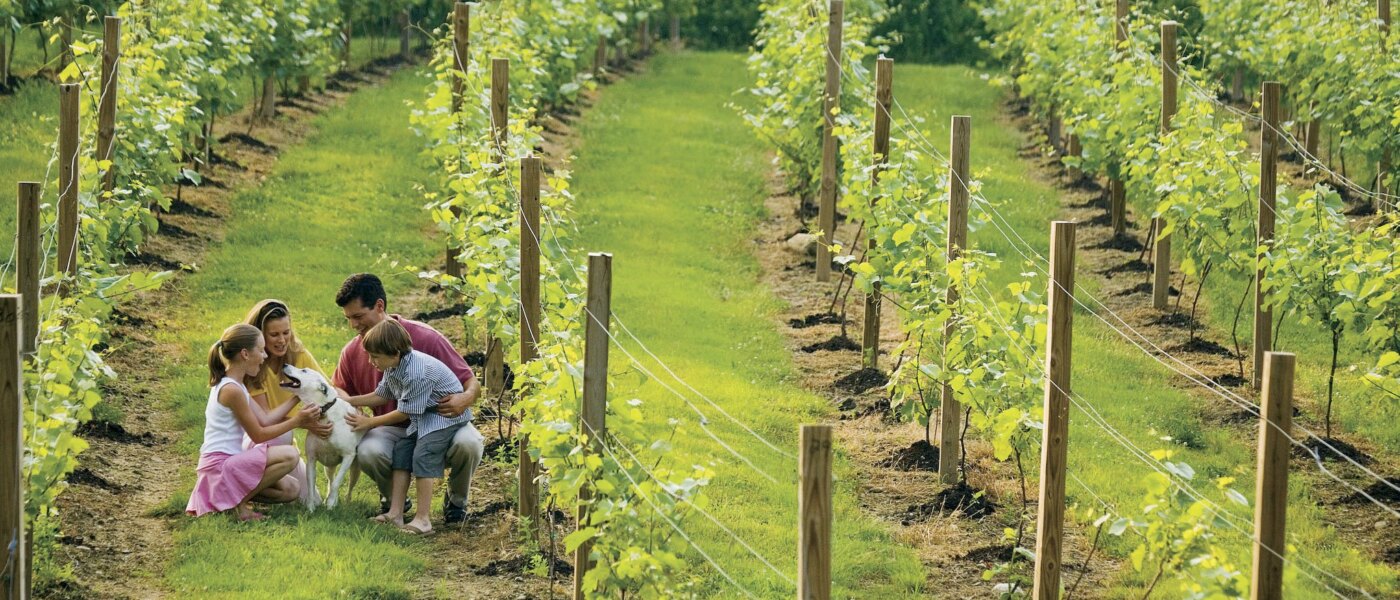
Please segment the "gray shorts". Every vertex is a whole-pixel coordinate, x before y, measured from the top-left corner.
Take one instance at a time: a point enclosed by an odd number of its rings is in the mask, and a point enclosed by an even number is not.
[[[444,476],[446,455],[456,433],[464,424],[458,424],[430,433],[420,438],[417,432],[400,438],[395,444],[392,459],[392,469],[398,471],[410,471],[415,478],[440,478]]]

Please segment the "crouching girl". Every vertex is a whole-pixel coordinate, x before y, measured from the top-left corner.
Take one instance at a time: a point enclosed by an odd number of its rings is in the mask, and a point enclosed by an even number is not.
[[[228,328],[209,351],[210,392],[205,411],[206,422],[196,482],[185,512],[194,516],[234,509],[240,521],[261,520],[265,516],[252,510],[250,501],[285,503],[298,499],[301,485],[291,474],[299,459],[295,446],[286,445],[268,447],[267,442],[294,429],[315,422],[319,417],[319,407],[307,406],[290,418],[286,418],[294,403],[284,403],[266,416],[276,424],[264,426],[253,412],[245,382],[257,374],[266,356],[264,339],[260,330],[252,325],[240,324]],[[255,444],[243,450],[243,438],[245,433]]]

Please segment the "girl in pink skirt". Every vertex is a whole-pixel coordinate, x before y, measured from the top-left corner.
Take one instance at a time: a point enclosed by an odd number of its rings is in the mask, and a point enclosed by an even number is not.
[[[253,500],[268,502],[292,502],[300,496],[300,483],[290,475],[300,458],[294,446],[269,446],[265,443],[296,428],[305,426],[319,419],[319,406],[307,406],[290,418],[286,418],[294,403],[285,403],[266,416],[276,424],[264,426],[254,413],[244,381],[257,374],[266,356],[264,339],[260,329],[240,323],[225,330],[220,340],[211,347],[209,354],[210,383],[211,389],[205,413],[206,423],[196,482],[186,509],[188,514],[195,516],[235,509],[240,521],[261,520],[264,516],[252,510],[248,503]],[[245,450],[242,442],[245,434],[255,443]]]

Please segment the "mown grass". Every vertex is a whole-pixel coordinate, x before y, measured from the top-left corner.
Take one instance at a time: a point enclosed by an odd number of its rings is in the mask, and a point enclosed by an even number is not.
[[[1072,389],[1100,412],[1107,422],[1144,450],[1171,449],[1198,472],[1193,485],[1239,518],[1245,533],[1221,526],[1214,531],[1228,546],[1234,566],[1248,575],[1251,563],[1252,509],[1230,505],[1214,490],[1213,477],[1236,477],[1235,487],[1253,501],[1255,449],[1252,441],[1229,429],[1203,425],[1198,416],[1199,398],[1177,388],[1168,371],[1081,308],[1076,308]],[[1058,189],[1035,176],[1030,166],[1015,154],[1027,139],[1006,120],[1001,107],[1002,93],[988,85],[978,73],[966,67],[899,66],[895,70],[895,95],[911,114],[927,117],[924,132],[940,151],[947,153],[950,115],[965,114],[973,117],[971,161],[976,177],[985,182],[984,196],[999,204],[998,211],[1042,256],[1047,254],[1049,222],[1059,215]],[[1363,550],[1346,545],[1324,521],[1325,506],[1319,506],[1311,485],[1321,477],[1314,472],[1294,473],[1290,481],[1288,540],[1303,557],[1365,589],[1387,595],[1400,591],[1395,570],[1371,561]],[[1138,517],[1147,465],[1135,459],[1080,410],[1072,408],[1068,469],[1117,509],[1119,515]],[[987,225],[970,233],[971,244],[1002,256],[1007,263],[993,279],[1004,284],[1027,270],[1020,255],[997,229]],[[1110,598],[1140,598],[1149,576],[1136,575],[1128,571],[1113,580]],[[1289,586],[1291,598],[1331,597],[1301,574]],[[1078,295],[1080,301],[1094,306],[1087,294],[1101,293],[1090,274],[1080,265],[1076,280],[1084,289]],[[1092,506],[1096,501],[1071,479],[1068,489],[1070,501]],[[1122,555],[1137,543],[1114,542],[1112,549]],[[1038,279],[1037,288],[1044,290],[1044,278]],[[1377,421],[1377,429],[1390,423]]]
[[[185,433],[177,447],[188,460],[182,492],[170,500],[169,511],[183,510],[201,441],[207,391],[206,354],[224,327],[240,321],[253,302],[270,296],[288,302],[299,337],[328,370],[333,368],[343,344],[354,335],[332,300],[344,276],[374,270],[385,276],[391,302],[414,282],[394,276],[383,258],[425,262],[437,247],[425,233],[430,223],[412,184],[428,179],[418,154],[419,142],[408,129],[406,99],[417,98],[426,80],[405,70],[383,85],[356,92],[346,105],[316,118],[316,132],[303,144],[287,150],[263,186],[236,195],[223,242],[210,250],[199,271],[180,282],[182,303],[171,321],[179,325],[157,331],[158,343],[179,348],[183,361],[160,368],[169,385],[169,403]],[[269,522],[242,525],[223,515],[183,520],[177,529],[173,562],[165,572],[166,582],[174,592],[213,598],[285,597],[289,598],[358,597],[404,597],[409,584],[426,566],[425,546],[386,528],[369,526],[363,516],[378,505],[372,482],[362,477],[354,502],[336,510],[308,515],[298,506],[275,509]]]
[[[685,53],[654,58],[645,73],[611,86],[582,120],[574,189],[578,195],[582,250],[614,253],[613,307],[619,318],[679,375],[786,452],[795,455],[798,425],[832,420],[834,413],[821,399],[799,387],[790,358],[775,324],[778,301],[758,283],[759,267],[751,252],[751,233],[764,215],[764,178],[770,167],[763,148],[726,102],[745,83],[741,57],[731,54]],[[668,462],[678,467],[713,461],[716,475],[708,491],[709,511],[790,578],[796,575],[797,521],[796,461],[776,453],[690,393],[716,434],[775,480],[771,482],[711,440],[700,427],[695,413],[656,381],[615,373],[611,402],[642,398],[649,434],[665,438],[672,417],[681,423]],[[832,566],[836,597],[923,597],[924,575],[912,552],[892,541],[886,528],[861,514],[854,500],[856,483],[845,463],[838,462]],[[764,598],[790,596],[794,590],[720,530],[696,515],[683,525],[700,547],[743,586]],[[736,597],[738,592],[692,550],[691,560],[713,597]],[[630,341],[624,344],[661,378],[668,377]]]

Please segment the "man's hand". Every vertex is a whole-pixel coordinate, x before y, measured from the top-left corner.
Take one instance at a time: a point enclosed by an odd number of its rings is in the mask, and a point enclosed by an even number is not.
[[[478,377],[473,377],[465,383],[463,392],[446,396],[440,399],[436,408],[439,415],[448,418],[454,418],[462,414],[474,405],[482,392]]]
[[[352,412],[345,417],[345,422],[352,427],[352,431],[357,432],[364,432],[376,426],[374,417],[367,416],[358,412]]]
[[[307,424],[305,427],[309,434],[314,435],[323,439],[328,439],[332,432],[334,427],[334,424],[328,422],[323,425],[319,419],[317,422]]]
[[[449,395],[439,399],[436,411],[439,415],[448,418],[454,418],[464,413],[467,409],[471,407],[475,399],[465,391],[461,393]]]

